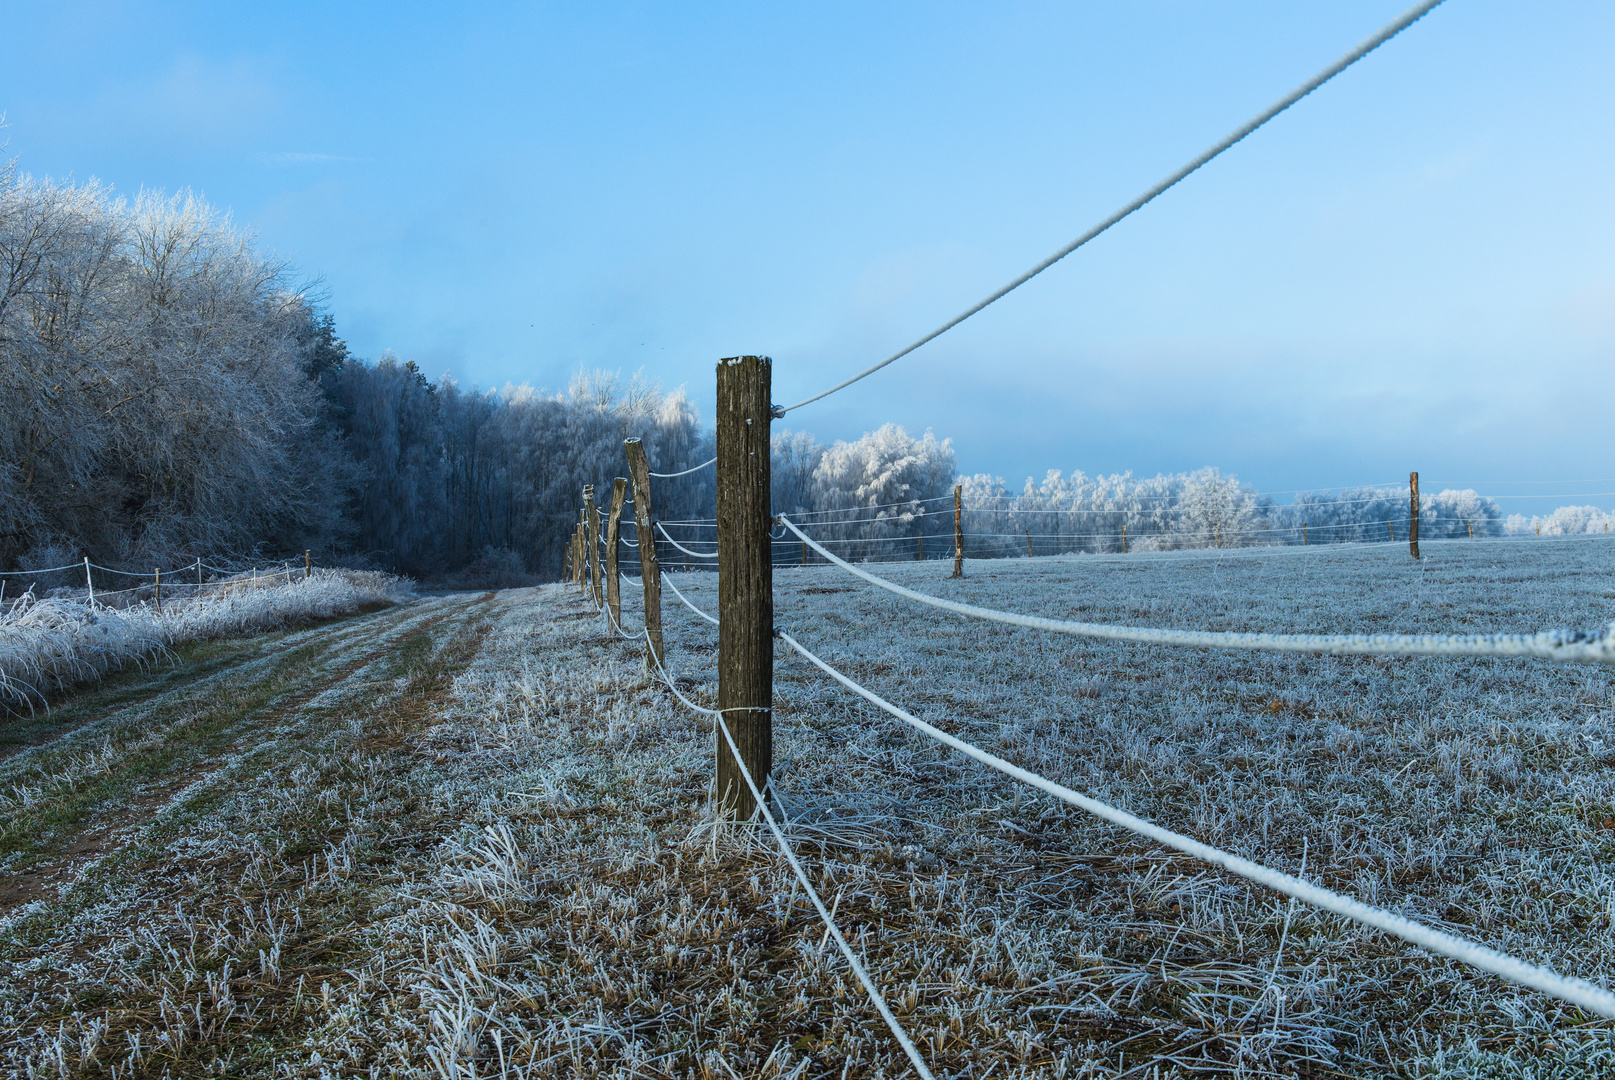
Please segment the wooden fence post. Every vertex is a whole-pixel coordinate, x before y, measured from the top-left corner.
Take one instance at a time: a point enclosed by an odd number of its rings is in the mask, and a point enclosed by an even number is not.
[[[951,578],[963,578],[963,561],[962,502],[962,485],[955,484],[954,489],[954,535],[955,543],[954,566]]]
[[[620,630],[621,624],[621,611],[618,564],[618,553],[621,513],[625,501],[627,481],[621,477],[614,479],[612,497],[607,522],[605,541],[606,600],[614,623]]]
[[[1024,529],[1026,538],[1028,557],[1029,558],[1033,557],[1032,544],[1032,537],[1028,529]]]
[[[1124,522],[1121,527],[1121,539],[1122,553],[1126,554],[1128,550],[1127,541],[1127,528]]]
[[[155,602],[158,614],[161,615],[162,611],[161,584],[161,569],[158,567],[154,569],[154,594]]]
[[[647,636],[647,671],[653,671],[664,664],[660,595],[660,572],[657,558],[648,464],[640,438],[629,438],[623,442],[633,489],[633,500],[644,600],[644,624]]]
[[[1410,524],[1409,539],[1411,558],[1420,559],[1419,540],[1420,498],[1419,493],[1419,476],[1417,471],[1412,471],[1410,475]]]
[[[923,561],[923,533],[917,536],[917,552],[916,561]]]
[[[1468,535],[1470,540],[1474,539],[1473,530],[1473,524],[1472,520],[1466,523],[1468,528]],[[1606,526],[1606,532],[1607,530],[1607,524]]]
[[[1389,542],[1394,543],[1394,525],[1391,521],[1387,521]]]
[[[201,560],[199,556],[196,561],[196,568],[198,595],[199,597],[203,583],[203,572]]]
[[[771,359],[746,355],[717,362],[716,426],[717,450],[717,533],[719,557],[719,723],[725,724],[759,792],[767,793],[772,761],[772,713],[773,615],[770,540]],[[719,815],[746,822],[756,814],[756,802],[739,771],[726,739],[718,739],[716,779]]]
[[[805,568],[808,564],[808,547],[805,541],[800,544],[801,550],[801,565]]]
[[[594,484],[584,486],[584,510],[586,559],[591,578],[590,589],[596,606],[603,606],[604,600],[601,560],[599,542],[599,526],[598,513],[594,498]]]
[[[311,550],[305,549],[305,580],[308,580],[311,576],[312,563],[311,560]]]
[[[88,593],[88,602],[93,609],[95,603],[95,597],[93,589],[93,581],[91,573],[91,566],[89,557],[85,556],[84,562],[86,577],[86,585]]]
[[[1303,546],[1308,546],[1308,527],[1307,522],[1303,521]]]

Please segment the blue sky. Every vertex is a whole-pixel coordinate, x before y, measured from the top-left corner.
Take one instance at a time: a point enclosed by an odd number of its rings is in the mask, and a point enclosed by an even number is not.
[[[341,334],[365,357],[389,350],[467,383],[559,385],[579,366],[637,369],[690,392],[709,417],[714,360],[745,351],[774,356],[777,401],[794,401],[889,354],[1063,244],[1396,15],[1402,3],[1349,4],[425,5],[2,4],[7,49],[0,79],[8,152],[32,175],[108,181],[122,192],[192,186],[325,288]],[[975,319],[871,379],[788,418],[824,438],[853,437],[888,420],[954,438],[962,468],[1019,480],[1051,468],[1150,473],[1217,465],[1269,491],[1424,477],[1547,494],[1615,490],[1609,464],[1615,337],[1615,7],[1450,0],[1422,22],[1144,211]]]

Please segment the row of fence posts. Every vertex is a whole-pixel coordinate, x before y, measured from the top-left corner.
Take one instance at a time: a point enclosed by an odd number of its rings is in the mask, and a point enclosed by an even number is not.
[[[96,605],[91,559],[86,555],[84,563],[88,601],[91,607]],[[153,571],[154,601],[158,614],[162,613],[162,569],[158,567]],[[203,561],[199,556],[195,561],[196,587],[200,590],[203,586]],[[311,578],[312,568],[311,551],[305,549],[305,581]],[[287,572],[287,583],[292,584],[291,571],[288,565]],[[256,567],[252,572],[256,579]]]
[[[772,764],[773,608],[770,489],[771,421],[780,414],[771,403],[771,359],[760,356],[741,356],[719,360],[716,371],[716,530],[718,554],[718,708],[745,765],[760,790],[767,793]],[[640,439],[630,438],[624,444],[630,477],[615,479],[602,541],[593,485],[584,486],[579,522],[567,551],[562,576],[621,625],[618,560],[620,518],[631,486],[643,590],[647,669],[665,671],[661,619],[660,580],[649,469]],[[725,740],[715,740],[718,814],[744,822],[756,815],[756,803]],[[954,486],[954,578],[964,578],[962,486]],[[1417,560],[1419,509],[1418,473],[1410,474],[1410,554]],[[1126,526],[1122,527],[1122,552],[1127,552]]]

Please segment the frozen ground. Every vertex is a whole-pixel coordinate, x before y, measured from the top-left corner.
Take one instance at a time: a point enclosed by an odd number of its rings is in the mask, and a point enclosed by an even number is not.
[[[238,643],[161,687],[115,677],[71,718],[72,730],[0,761],[0,868],[40,882],[15,894],[0,926],[0,1041],[14,1070],[39,1074],[823,1077],[902,1075],[907,1065],[770,848],[707,824],[713,729],[645,677],[639,654],[571,591],[554,586],[483,597],[443,597],[268,642]],[[1566,1077],[1615,1073],[1611,1024],[1288,901],[1023,792],[895,725],[797,659],[777,660],[776,773],[808,869],[938,1076],[1344,1075]],[[1615,822],[1614,672],[1529,661],[1333,658],[1113,646],[975,623],[902,603],[829,567],[778,570],[776,623],[875,691],[1014,761],[1183,832],[1572,974],[1610,983]],[[1388,546],[973,562],[959,583],[938,563],[881,567],[902,584],[1009,610],[1191,629],[1490,631],[1597,626],[1615,617],[1615,547],[1586,542],[1532,545],[1430,544],[1420,565]],[[686,693],[711,704],[717,632],[668,597],[669,656]],[[677,576],[696,603],[715,608],[715,576]]]

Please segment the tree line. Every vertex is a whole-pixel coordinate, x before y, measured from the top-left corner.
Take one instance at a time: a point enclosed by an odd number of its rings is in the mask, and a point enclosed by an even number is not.
[[[29,180],[9,165],[0,174],[0,572],[60,565],[88,556],[103,565],[142,570],[203,560],[249,562],[312,552],[323,562],[371,566],[456,585],[503,584],[558,578],[585,483],[605,494],[624,469],[622,441],[639,436],[656,472],[677,472],[713,457],[713,438],[684,393],[609,372],[580,373],[558,393],[512,385],[490,392],[429,379],[412,361],[355,358],[336,332],[335,321],[279,262],[190,192],[121,199],[104,187]],[[989,474],[960,476],[951,441],[887,425],[858,439],[823,445],[809,433],[781,430],[773,438],[773,504],[846,558],[951,555],[952,487],[962,484],[968,556],[1120,550],[1124,530],[1133,549],[1384,539],[1406,525],[1405,493],[1375,489],[1303,496],[1283,507],[1214,469],[1142,479],[1055,472],[1015,493]],[[713,471],[654,482],[656,513],[680,541],[711,541]],[[1420,530],[1425,536],[1494,535],[1503,529],[1497,505],[1471,492],[1440,492],[1424,500]],[[1550,531],[1592,531],[1607,524],[1584,516],[1551,521]]]

